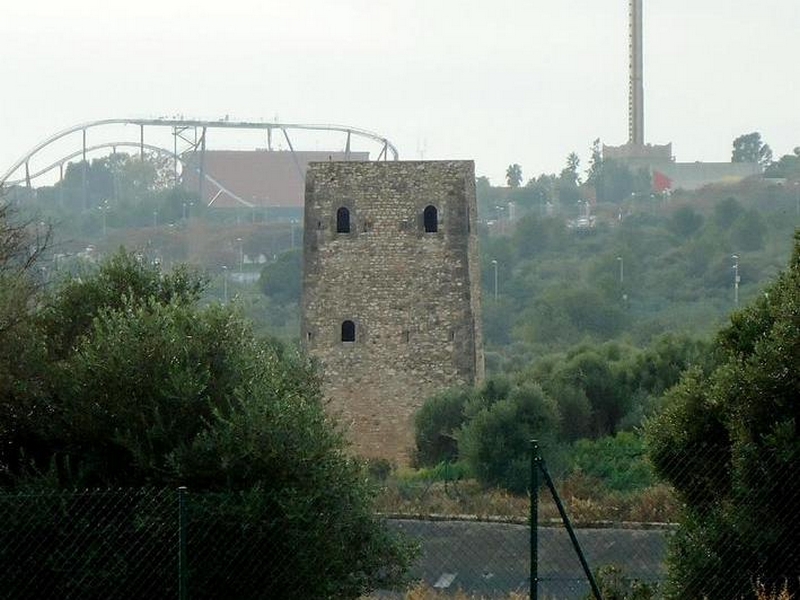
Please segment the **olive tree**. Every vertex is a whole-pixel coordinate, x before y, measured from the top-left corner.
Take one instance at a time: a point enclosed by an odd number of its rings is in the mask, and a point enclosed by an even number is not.
[[[400,581],[411,557],[410,547],[388,531],[372,509],[373,490],[360,462],[349,453],[341,431],[325,413],[315,370],[303,356],[276,343],[258,338],[234,308],[199,304],[204,278],[184,269],[166,274],[122,250],[94,273],[68,282],[49,297],[43,297],[29,324],[28,352],[37,355],[28,372],[18,373],[0,400],[0,483],[5,486],[94,487],[187,487],[196,498],[193,522],[219,543],[193,566],[194,597],[282,597],[355,598],[378,587],[388,587]],[[241,587],[231,586],[236,571],[248,574]],[[28,390],[24,405],[7,390]]]
[[[755,597],[755,581],[773,588],[786,584],[791,595],[799,592],[800,559],[794,550],[800,531],[796,508],[800,502],[800,480],[795,476],[800,466],[800,446],[798,402],[800,395],[800,232],[787,270],[751,305],[733,315],[730,324],[716,337],[716,365],[707,369],[691,368],[667,395],[665,410],[647,424],[647,438],[653,463],[658,473],[672,482],[685,507],[682,524],[671,545],[668,595],[675,598]]]

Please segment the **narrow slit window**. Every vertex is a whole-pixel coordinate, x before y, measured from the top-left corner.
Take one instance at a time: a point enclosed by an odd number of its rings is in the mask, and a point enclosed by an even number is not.
[[[346,320],[342,322],[341,329],[341,342],[355,342],[355,323],[351,320]]]
[[[348,208],[344,207],[340,207],[337,211],[337,233],[350,233],[351,230],[350,225],[350,212]]]
[[[433,233],[438,231],[438,212],[436,206],[430,205],[424,209],[423,215],[424,231],[427,233]]]

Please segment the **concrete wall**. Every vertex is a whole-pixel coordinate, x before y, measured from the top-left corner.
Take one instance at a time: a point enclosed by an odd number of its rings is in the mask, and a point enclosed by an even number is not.
[[[359,454],[370,457],[383,457],[406,463],[413,447],[413,416],[426,398],[450,386],[479,382],[484,376],[480,308],[480,283],[473,162],[461,161],[411,161],[407,162],[330,162],[310,164],[306,180],[302,338],[306,350],[320,361],[323,371],[323,389],[333,413],[344,422]],[[435,206],[438,214],[437,232],[424,232],[423,214],[426,206]],[[350,211],[350,233],[337,233],[337,210],[343,207]],[[347,320],[355,323],[355,341],[342,341],[342,323]]]

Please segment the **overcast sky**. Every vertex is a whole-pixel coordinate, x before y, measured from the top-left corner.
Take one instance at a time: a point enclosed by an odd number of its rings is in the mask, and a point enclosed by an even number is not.
[[[623,144],[627,137],[627,0],[257,0],[137,0],[133,2],[31,0],[4,3],[0,24],[0,173],[28,149],[54,132],[83,121],[111,117],[144,117],[181,114],[187,117],[345,124],[375,131],[392,140],[405,159],[475,159],[477,172],[501,184],[508,163],[522,164],[524,177],[561,170],[568,152],[577,151],[585,168],[591,141],[598,137],[608,144]],[[798,45],[800,38],[800,2],[793,0],[644,0],[645,98],[645,139],[651,143],[671,142],[678,161],[729,161],[732,138],[757,129],[779,157],[800,144]]]

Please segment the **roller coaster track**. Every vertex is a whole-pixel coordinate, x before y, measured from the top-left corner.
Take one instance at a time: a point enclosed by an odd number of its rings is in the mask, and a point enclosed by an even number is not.
[[[164,155],[180,162],[184,168],[192,168],[183,159],[180,154],[176,154],[172,151],[156,145],[122,141],[118,141],[89,146],[85,149],[86,153],[109,148],[115,151],[119,147],[134,147],[138,149],[142,148],[151,152]],[[59,160],[29,175],[29,182],[57,168],[63,169],[63,165],[83,154],[85,150],[79,150],[63,157]],[[203,173],[204,180],[215,186],[219,191],[224,193],[242,205],[250,208],[254,204],[243,199],[209,174]],[[13,186],[24,182],[24,180],[11,180],[5,182],[5,185]],[[195,173],[200,174],[200,169],[194,168]]]
[[[29,150],[0,177],[0,187],[24,183],[30,188],[31,181],[57,168],[63,170],[64,164],[79,156],[85,161],[88,152],[106,148],[127,147],[138,148],[143,158],[146,150],[168,155],[185,166],[182,156],[177,150],[177,142],[179,138],[188,143],[192,152],[199,151],[201,155],[199,172],[201,181],[210,181],[222,189],[220,185],[203,172],[203,158],[206,148],[206,134],[209,129],[263,130],[267,132],[268,146],[271,151],[273,131],[282,134],[293,156],[295,150],[288,132],[294,130],[339,132],[346,134],[344,153],[349,156],[351,138],[355,136],[379,144],[381,149],[376,160],[398,160],[399,154],[395,146],[386,138],[376,133],[353,127],[337,125],[318,125],[310,124],[216,120],[156,119],[138,119],[116,118],[85,122],[65,129],[47,138]],[[33,173],[29,172],[31,159],[44,149],[65,137],[78,132],[83,133],[81,149],[66,156]],[[87,146],[87,130],[110,125],[134,125],[140,128],[139,142],[124,141],[103,143],[91,146]],[[164,148],[145,143],[145,127],[168,127],[172,129],[176,147],[171,151]],[[186,130],[193,130],[195,135],[193,141],[183,135]],[[24,176],[12,178],[24,166]]]

